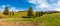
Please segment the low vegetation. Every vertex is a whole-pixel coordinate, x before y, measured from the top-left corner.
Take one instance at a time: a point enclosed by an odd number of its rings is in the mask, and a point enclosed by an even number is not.
[[[53,12],[41,12],[43,11],[39,12],[33,12],[32,7],[30,7],[28,11],[22,12],[13,12],[15,11],[9,12],[9,11],[7,7],[6,7],[3,13],[0,13],[0,19],[5,19],[2,21],[7,22],[33,22],[35,24],[36,22],[38,26],[60,26],[60,12],[55,12],[57,11]]]

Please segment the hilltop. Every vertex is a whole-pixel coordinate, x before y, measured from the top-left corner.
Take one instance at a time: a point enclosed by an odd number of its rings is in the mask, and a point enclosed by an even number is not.
[[[60,13],[55,13],[53,14],[46,14],[39,18],[37,19],[41,19],[39,20],[43,22],[38,26],[60,26]]]

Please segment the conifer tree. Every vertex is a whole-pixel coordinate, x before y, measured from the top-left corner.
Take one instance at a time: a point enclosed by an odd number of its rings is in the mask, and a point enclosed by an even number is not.
[[[6,5],[4,12],[3,13],[4,15],[8,15],[9,13],[8,7]]]
[[[28,12],[27,16],[32,17],[33,15],[33,11],[31,6],[28,11]]]

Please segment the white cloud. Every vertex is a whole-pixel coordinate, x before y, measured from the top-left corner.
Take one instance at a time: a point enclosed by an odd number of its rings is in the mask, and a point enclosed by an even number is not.
[[[30,3],[36,4],[36,1],[38,0],[29,0]]]
[[[12,5],[3,5],[0,7],[5,8],[5,6],[9,6],[8,7]]]
[[[2,5],[2,8],[5,8],[5,5]]]
[[[7,5],[3,5],[1,6],[0,7],[0,11],[3,12],[5,7],[6,6],[8,7],[9,11],[15,11],[13,12],[23,11],[24,9],[13,7],[15,6]],[[19,10],[20,9],[22,10]]]
[[[55,9],[56,11],[60,11],[60,7]]]
[[[11,11],[16,11],[16,7],[12,7],[8,9]]]
[[[38,4],[45,2],[45,0],[28,0],[29,3]]]
[[[9,6],[8,7],[11,5],[1,5],[0,7],[0,11],[4,11],[5,6]]]
[[[16,12],[21,11],[19,10],[15,7],[10,7],[9,10],[12,11]]]
[[[60,7],[60,1],[59,1],[57,3]]]
[[[36,10],[40,11],[42,9],[49,7],[48,3],[44,0],[30,0],[32,1],[27,1],[36,5],[35,9],[36,7]]]
[[[3,12],[4,9],[0,9],[0,12]]]
[[[31,1],[28,0],[28,2],[36,5],[35,8],[36,8],[35,11],[44,11],[51,10],[49,11],[53,10],[60,11],[60,1],[58,0],[57,1],[57,3],[54,3],[50,4],[46,1],[48,0],[29,0]],[[54,2],[54,0],[51,0],[51,2]]]

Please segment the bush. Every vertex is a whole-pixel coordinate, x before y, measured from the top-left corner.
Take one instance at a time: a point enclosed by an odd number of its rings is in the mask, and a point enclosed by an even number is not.
[[[25,16],[22,17],[25,18],[29,18],[31,17]]]

